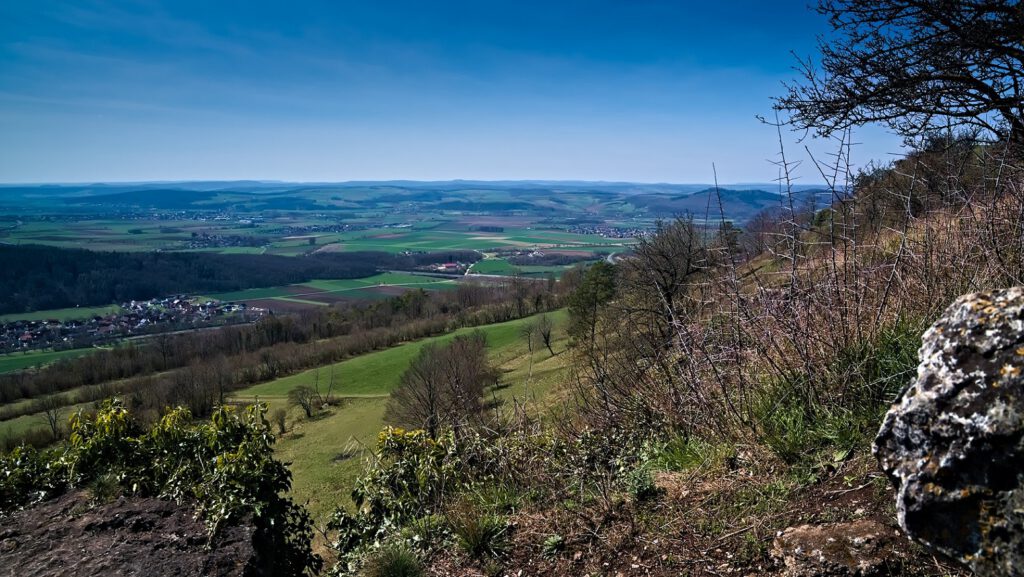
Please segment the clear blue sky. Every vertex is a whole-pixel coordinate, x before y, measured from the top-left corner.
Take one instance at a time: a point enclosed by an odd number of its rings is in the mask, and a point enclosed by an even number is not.
[[[566,179],[659,182],[710,182],[713,161],[722,182],[771,181],[778,172],[769,162],[778,152],[775,130],[759,123],[754,116],[771,114],[771,99],[794,73],[792,52],[813,55],[815,35],[827,32],[827,24],[802,1],[684,2],[680,0],[513,0],[324,0],[320,1],[112,0],[12,0],[0,3],[0,182],[62,182],[209,179],[272,179],[306,181],[369,179]],[[885,159],[899,150],[898,140],[876,128],[860,131],[854,160]],[[804,183],[822,180],[806,163],[799,171]],[[803,145],[787,134],[790,155],[803,157]]]

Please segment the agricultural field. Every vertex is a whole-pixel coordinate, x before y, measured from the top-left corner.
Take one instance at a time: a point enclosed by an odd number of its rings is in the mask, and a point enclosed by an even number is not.
[[[485,258],[472,265],[469,270],[469,274],[498,275],[512,275],[520,272],[520,267],[513,265],[503,258]]]
[[[432,228],[398,228],[372,229],[326,236],[317,240],[317,244],[324,245],[318,250],[335,250],[358,251],[367,250],[397,253],[407,251],[435,251],[451,249],[488,250],[519,248],[577,248],[584,247],[595,249],[610,247],[622,247],[633,243],[632,239],[614,239],[595,235],[570,233],[563,230],[526,227],[505,228],[502,232],[483,232],[469,219],[439,224]]]
[[[486,254],[485,258],[473,264],[468,270],[467,275],[521,276],[526,277],[544,278],[549,277],[560,278],[565,271],[577,265],[574,264],[560,265],[519,265],[510,263],[507,259],[491,254]],[[594,252],[586,251],[586,255],[593,256]],[[593,258],[589,262],[597,259]]]
[[[180,221],[101,218],[78,220],[27,221],[7,230],[0,240],[13,244],[41,244],[66,248],[80,248],[99,251],[141,251],[164,250],[182,247],[193,240],[193,232],[198,236],[204,234],[234,235],[253,234],[254,228],[240,229],[237,225],[196,220],[184,220]]]
[[[64,321],[77,320],[89,318],[96,316],[104,316],[122,311],[120,305],[105,305],[107,306],[87,307],[79,307],[60,309],[54,309],[24,313],[13,313],[4,315],[0,315],[0,323],[5,323],[19,321],[32,321],[53,320]]]
[[[57,351],[41,350],[9,353],[0,355],[0,373],[4,373],[47,365],[62,359],[80,357],[91,353],[96,349],[90,348],[83,348]]]
[[[548,313],[555,323],[554,357],[537,342],[531,355],[520,331],[524,324],[535,321],[534,317],[471,329],[462,329],[446,335],[416,341],[346,360],[331,366],[311,370],[239,391],[232,400],[251,401],[257,398],[268,403],[272,409],[287,408],[287,393],[296,386],[317,384],[325,393],[333,370],[335,381],[332,398],[342,398],[342,404],[308,420],[298,409],[289,409],[289,432],[279,438],[275,450],[280,458],[289,463],[293,474],[293,494],[299,502],[306,502],[318,522],[323,522],[337,503],[351,503],[349,495],[354,479],[362,469],[374,446],[377,434],[384,425],[383,416],[389,392],[397,386],[401,375],[425,344],[446,342],[457,335],[479,330],[486,333],[490,358],[502,371],[502,387],[494,393],[501,402],[515,400],[538,409],[551,400],[554,385],[568,368],[567,339],[564,331],[565,312]]]
[[[191,219],[168,220],[158,212],[150,217],[134,214],[123,217],[66,215],[52,220],[30,220],[0,227],[0,242],[11,244],[40,244],[66,248],[80,248],[99,251],[187,251],[232,254],[270,254],[297,256],[319,251],[381,251],[395,254],[407,251],[424,252],[460,249],[485,251],[515,248],[620,248],[633,243],[632,238],[607,238],[601,235],[571,232],[563,225],[552,224],[539,217],[468,215],[438,213],[425,215],[379,214],[365,213],[340,215],[299,213],[209,215],[194,213]],[[651,223],[634,223],[631,229]]]
[[[358,279],[314,280],[299,284],[275,287],[249,289],[238,291],[205,295],[198,298],[225,301],[245,302],[258,307],[273,310],[292,310],[314,306],[324,306],[337,302],[349,300],[376,300],[399,294],[407,290],[420,288],[426,290],[448,290],[457,286],[454,279],[404,273],[382,273],[372,276]]]

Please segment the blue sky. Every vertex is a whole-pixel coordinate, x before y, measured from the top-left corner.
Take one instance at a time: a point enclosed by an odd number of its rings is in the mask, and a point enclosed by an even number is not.
[[[812,56],[816,34],[827,33],[826,23],[803,2],[691,2],[660,0],[476,1],[336,0],[286,2],[191,0],[90,1],[14,0],[0,5],[0,182],[71,182],[204,179],[271,179],[299,181],[390,179],[562,179],[655,182],[710,182],[714,162],[721,182],[765,182],[776,178],[777,134],[755,118],[771,114],[771,97],[781,93],[781,82],[793,77],[794,53]],[[877,128],[859,131],[853,161],[885,160],[899,150],[898,140]],[[806,157],[795,135],[786,133],[787,154]],[[807,162],[797,172],[804,183],[822,180]],[[822,158],[833,146],[811,141],[811,149]]]

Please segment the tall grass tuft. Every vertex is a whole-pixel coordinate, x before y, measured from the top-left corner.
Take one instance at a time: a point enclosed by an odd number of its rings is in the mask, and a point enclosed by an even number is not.
[[[422,562],[412,550],[403,544],[389,544],[372,553],[366,561],[361,572],[361,577],[422,577],[425,573]]]

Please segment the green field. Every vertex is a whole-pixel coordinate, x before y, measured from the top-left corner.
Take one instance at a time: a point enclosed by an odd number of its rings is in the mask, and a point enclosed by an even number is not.
[[[207,295],[203,297],[222,301],[276,300],[286,302],[322,305],[341,297],[364,298],[383,298],[388,295],[378,290],[391,287],[422,288],[428,290],[442,290],[454,288],[456,283],[453,279],[401,273],[383,273],[359,279],[316,280],[294,285],[252,289]],[[327,302],[317,300],[317,297],[327,298]]]
[[[502,258],[487,258],[477,262],[470,268],[469,272],[477,274],[502,275],[513,275],[519,272],[519,268],[511,264],[506,260]]]
[[[236,397],[285,398],[290,390],[299,385],[313,385],[319,373],[320,388],[325,389],[333,366],[336,381],[335,392],[338,396],[376,396],[387,395],[397,385],[401,374],[424,345],[429,342],[440,343],[446,342],[458,335],[464,335],[478,330],[486,334],[489,349],[500,350],[515,344],[521,339],[519,332],[526,320],[521,319],[475,328],[463,328],[441,336],[416,341],[346,360],[333,365],[313,369],[254,386],[238,392]],[[553,320],[560,320],[565,313],[552,313]]]
[[[565,271],[576,265],[549,266],[535,265],[519,266],[518,268],[523,276],[532,277],[542,277],[553,276],[556,278],[560,278]]]
[[[586,249],[623,247],[632,244],[631,240],[567,232],[538,215],[502,216],[469,214],[426,209],[422,212],[391,214],[389,210],[364,209],[345,214],[344,223],[371,227],[334,233],[329,229],[339,224],[339,215],[306,211],[266,212],[259,210],[226,218],[208,218],[170,221],[108,218],[98,214],[81,220],[51,221],[28,221],[0,230],[0,240],[13,244],[27,243],[105,251],[146,251],[165,250],[239,254],[268,254],[298,256],[317,251],[380,251],[392,253],[462,249],[484,251],[513,248]],[[374,190],[365,192],[347,191],[352,199],[376,196],[387,191]],[[308,195],[322,202],[335,195],[325,191],[306,191]],[[500,202],[504,194],[493,191],[473,191]],[[594,200],[581,195],[581,210]],[[329,203],[339,207],[348,204],[344,199]],[[496,232],[479,230],[484,225],[495,227]],[[205,203],[200,202],[193,209],[204,210]]]
[[[451,279],[412,274],[398,273],[383,273],[374,276],[356,279],[322,280],[315,280],[301,284],[304,286],[327,292],[340,292],[362,288],[382,286],[421,286],[425,287],[433,285],[448,286],[453,284]]]
[[[17,437],[25,434],[31,431],[49,431],[49,426],[42,412],[33,414],[25,415],[10,420],[0,421],[0,438],[13,437]],[[60,408],[60,415],[63,426],[66,428],[68,419],[80,409],[89,409],[93,407],[93,403],[81,403]]]
[[[61,351],[41,350],[11,353],[0,355],[0,373],[10,372],[28,368],[47,365],[61,359],[83,356],[91,353],[97,350],[92,348],[82,348]]]
[[[27,415],[4,421],[0,421],[0,439],[11,437],[17,437],[34,430],[43,430],[50,429],[42,414],[38,414]]]
[[[618,247],[631,244],[630,240],[604,238],[596,235],[582,235],[559,230],[551,230],[516,227],[507,228],[502,232],[495,233],[472,230],[471,226],[458,222],[445,222],[431,228],[423,229],[415,227],[371,229],[324,236],[318,239],[318,245],[332,245],[331,248],[349,251],[371,250],[395,253],[406,251],[436,251],[453,249],[486,250],[509,248],[575,248],[582,247],[597,248]]]
[[[401,374],[427,342],[443,342],[476,329],[462,329],[446,335],[404,344],[334,364],[336,385],[332,396],[346,398],[343,404],[312,420],[306,420],[299,411],[292,410],[290,431],[279,439],[275,449],[279,457],[289,463],[293,474],[293,494],[299,502],[306,502],[318,521],[323,521],[337,503],[350,503],[351,483],[365,465],[364,461],[374,447],[376,435],[384,424],[383,417],[388,393],[398,384]],[[489,355],[502,371],[502,382],[508,386],[495,392],[500,401],[514,399],[534,405],[556,386],[564,376],[569,355],[564,352],[567,338],[564,334],[564,311],[549,314],[556,324],[555,350],[560,353],[553,357],[537,342],[534,348],[531,379],[530,356],[520,330],[524,323],[533,322],[533,318],[479,327],[487,336]],[[275,408],[286,406],[287,393],[294,387],[303,384],[312,385],[316,379],[316,369],[239,391],[234,400],[248,401],[257,396]],[[319,387],[325,391],[331,370],[329,366],[319,369]]]
[[[12,322],[20,320],[30,321],[47,320],[53,319],[62,321],[83,319],[90,318],[94,316],[103,316],[119,312],[122,308],[118,305],[104,305],[106,306],[86,307],[80,307],[60,309],[55,309],[25,313],[12,313],[4,315],[0,315],[0,323],[5,322]]]
[[[487,258],[474,264],[469,270],[469,274],[496,275],[507,276],[518,275],[529,277],[545,277],[550,275],[559,278],[567,270],[576,265],[513,265],[503,258]]]

